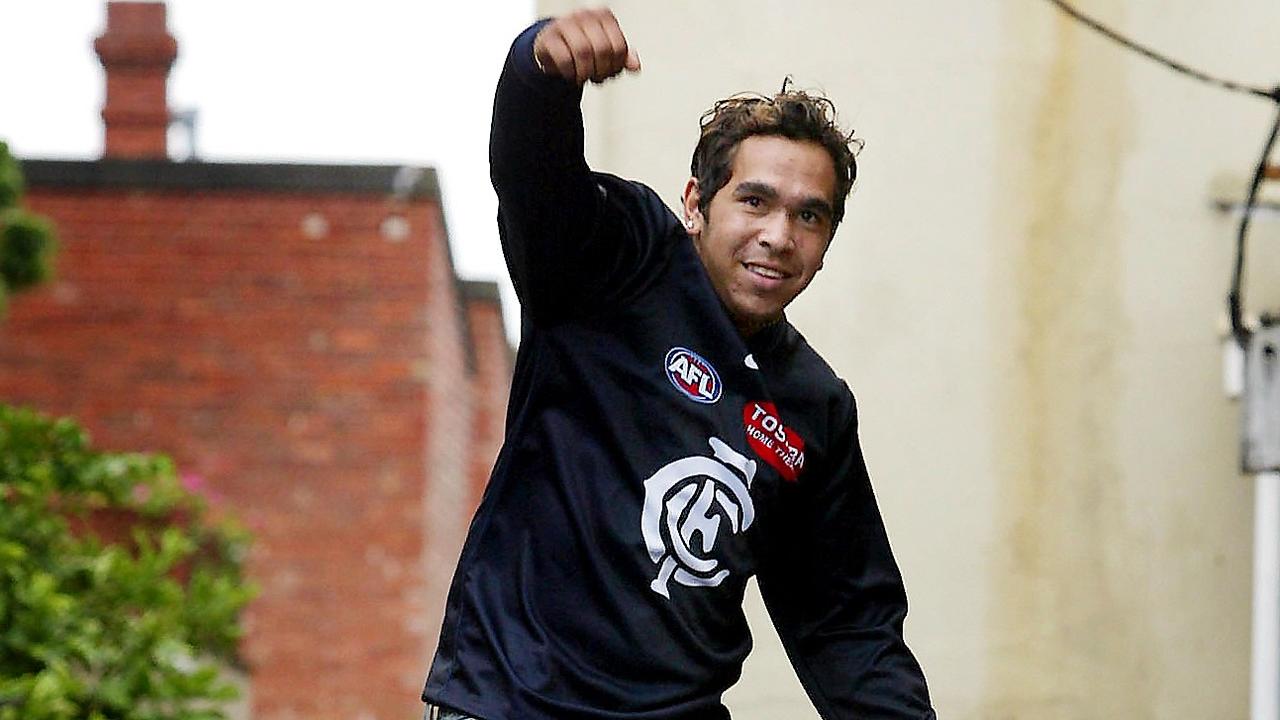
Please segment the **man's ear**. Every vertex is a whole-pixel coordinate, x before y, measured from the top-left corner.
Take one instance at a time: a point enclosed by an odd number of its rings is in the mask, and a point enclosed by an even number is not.
[[[690,177],[686,184],[683,195],[683,206],[684,222],[686,230],[690,235],[697,235],[701,233],[704,221],[699,205],[700,195],[698,182],[696,178]]]

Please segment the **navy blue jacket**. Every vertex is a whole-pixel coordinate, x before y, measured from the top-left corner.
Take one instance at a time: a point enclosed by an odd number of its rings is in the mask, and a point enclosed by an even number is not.
[[[504,443],[471,528],[449,594],[441,638],[422,698],[490,720],[677,719],[728,718],[720,696],[737,678],[752,643],[741,607],[746,581],[754,574],[799,679],[825,719],[933,718],[922,671],[901,638],[906,601],[858,444],[854,399],[846,386],[785,319],[744,340],[733,326],[680,222],[648,187],[590,170],[584,160],[579,88],[538,72],[531,57],[536,24],[516,39],[497,88],[490,155],[504,254],[524,313]]]

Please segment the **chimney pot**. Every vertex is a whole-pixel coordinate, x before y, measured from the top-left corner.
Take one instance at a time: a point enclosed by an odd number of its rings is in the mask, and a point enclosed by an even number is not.
[[[94,41],[94,48],[106,72],[106,102],[102,111],[105,127],[104,156],[122,158],[167,158],[167,134],[170,118],[167,102],[167,78],[178,51],[176,40],[166,30],[166,8],[164,3],[111,1],[107,6],[107,26],[105,32]]]

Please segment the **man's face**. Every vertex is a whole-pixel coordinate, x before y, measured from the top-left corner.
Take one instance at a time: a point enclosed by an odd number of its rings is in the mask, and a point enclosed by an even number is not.
[[[750,136],[738,144],[727,183],[712,198],[705,218],[698,209],[699,190],[695,179],[688,181],[684,196],[684,207],[690,235],[718,295],[744,337],[780,318],[784,308],[806,287],[820,268],[831,237],[836,181],[833,160],[820,144],[777,136]]]

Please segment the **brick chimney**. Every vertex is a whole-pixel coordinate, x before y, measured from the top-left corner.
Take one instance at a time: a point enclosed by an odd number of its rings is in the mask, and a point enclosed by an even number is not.
[[[102,115],[105,125],[104,157],[117,158],[167,158],[167,133],[170,117],[167,101],[167,77],[177,54],[177,41],[166,30],[166,6],[162,3],[112,1],[107,4],[107,30],[94,41],[94,48],[106,72],[106,100]]]

